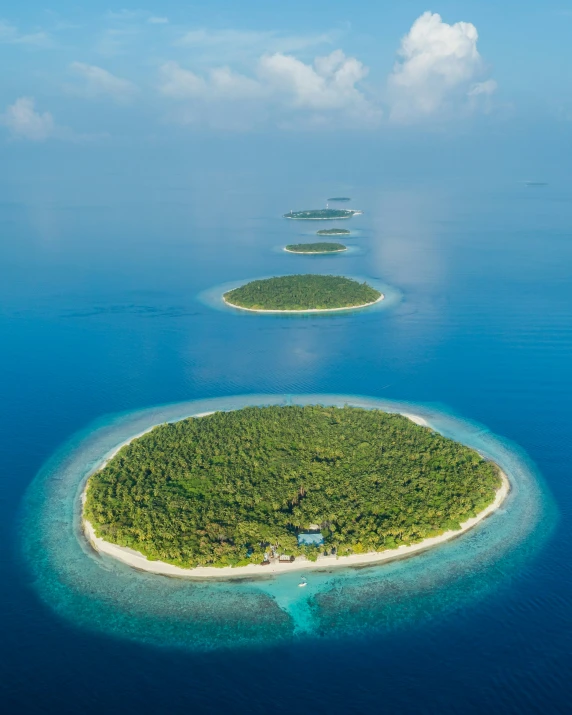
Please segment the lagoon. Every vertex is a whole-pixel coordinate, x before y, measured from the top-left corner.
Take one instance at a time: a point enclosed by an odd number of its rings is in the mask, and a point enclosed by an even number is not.
[[[339,271],[393,287],[400,295],[367,310],[327,315],[256,315],[222,306],[223,288],[253,277],[291,273],[295,258],[273,248],[303,240],[303,223],[282,220],[291,186],[229,176],[191,185],[198,210],[189,209],[188,185],[155,187],[139,186],[139,196],[68,193],[40,200],[32,194],[14,196],[0,207],[5,237],[2,246],[3,415],[3,498],[0,502],[4,544],[3,644],[6,697],[19,712],[33,708],[40,690],[45,703],[63,713],[73,708],[98,681],[123,713],[168,708],[174,712],[213,709],[260,713],[275,697],[275,684],[266,682],[269,664],[297,689],[280,691],[280,712],[304,706],[315,711],[373,711],[382,699],[389,711],[413,712],[423,697],[450,711],[472,696],[465,710],[501,707],[518,712],[552,703],[556,712],[568,689],[567,658],[571,644],[568,628],[570,534],[558,514],[572,507],[569,480],[571,290],[567,272],[572,259],[570,190],[554,181],[535,195],[516,181],[460,188],[456,183],[353,185],[350,194],[365,212],[359,219],[361,252],[312,257],[313,272]],[[299,590],[297,574],[254,584],[192,584],[140,573],[91,552],[73,519],[79,488],[77,466],[88,470],[125,438],[163,419],[227,403],[267,395],[286,400],[319,394],[396,402],[433,420],[451,435],[464,435],[510,470],[520,486],[484,525],[436,550],[404,561],[308,576],[308,587]],[[295,204],[312,206],[332,192],[329,176],[313,179]],[[232,233],[217,208],[219,193],[227,191]],[[103,706],[98,695],[85,712]],[[243,697],[245,683],[255,683],[248,698]]]

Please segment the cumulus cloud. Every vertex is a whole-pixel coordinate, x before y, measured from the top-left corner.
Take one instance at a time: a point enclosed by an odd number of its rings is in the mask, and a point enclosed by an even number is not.
[[[35,100],[30,97],[20,97],[11,105],[6,110],[0,117],[0,123],[7,127],[14,137],[36,141],[43,141],[53,135],[55,130],[55,123],[52,115],[48,112],[40,113],[35,110]]]
[[[316,58],[313,65],[306,64],[292,56],[279,53],[261,58],[258,70],[261,79],[296,107],[320,110],[336,110],[365,104],[365,98],[356,85],[367,76],[368,71],[361,62],[352,57],[347,57],[340,49],[327,56]]]
[[[130,101],[137,92],[137,88],[132,82],[118,77],[98,66],[85,64],[80,62],[73,62],[70,66],[70,71],[80,79],[81,83],[69,88],[72,93],[91,99],[97,99],[103,97],[108,97],[117,102],[121,103]]]
[[[252,76],[238,73],[227,67],[214,68],[202,75],[183,68],[176,62],[165,63],[161,68],[160,92],[175,99],[214,102],[232,102],[251,103],[259,107],[263,101],[266,110],[273,107],[278,120],[283,121],[286,112],[290,120],[297,114],[305,113],[304,124],[322,124],[333,117],[351,119],[361,124],[378,121],[381,112],[372,106],[358,85],[367,76],[368,70],[355,58],[346,56],[340,49],[328,55],[316,58],[313,63],[307,64],[290,55],[276,53],[259,57]]]
[[[207,83],[204,79],[193,72],[182,68],[177,62],[171,61],[162,65],[160,69],[160,81],[159,90],[165,95],[177,99],[193,98],[202,96],[206,93]]]
[[[200,99],[208,101],[219,101],[248,100],[263,95],[263,89],[257,81],[234,71],[227,67],[212,68],[204,77],[182,67],[176,62],[169,62],[162,65],[160,69],[161,80],[159,88],[163,94],[175,99]]]
[[[489,96],[497,89],[495,80],[482,80],[486,68],[477,48],[478,34],[476,27],[469,22],[460,22],[450,25],[444,22],[439,14],[426,12],[414,22],[409,32],[403,39],[398,53],[399,57],[389,78],[389,99],[391,106],[391,119],[405,121],[451,113],[471,105],[467,97]]]

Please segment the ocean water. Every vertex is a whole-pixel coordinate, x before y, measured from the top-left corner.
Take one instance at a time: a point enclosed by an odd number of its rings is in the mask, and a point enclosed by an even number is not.
[[[516,182],[483,187],[450,184],[407,186],[332,186],[327,176],[304,187],[219,176],[191,187],[173,185],[128,198],[120,192],[70,198],[20,197],[0,205],[1,244],[2,496],[2,698],[12,712],[100,712],[291,712],[293,708],[307,712],[569,712],[572,585],[570,562],[570,415],[572,188],[558,184],[530,189]],[[435,428],[499,460],[515,487],[503,508],[468,535],[419,556],[381,566],[310,574],[307,589],[297,589],[298,576],[247,582],[202,584],[141,574],[90,551],[78,530],[77,498],[82,480],[114,446],[151,424],[218,407],[296,401],[352,402],[422,413]],[[258,316],[224,308],[216,301],[219,291],[242,280],[296,271],[335,273],[362,277],[384,286],[390,299],[384,306],[336,315]],[[343,240],[356,250],[334,256],[296,256],[279,251],[281,245],[311,238],[318,225],[280,219],[294,199],[300,208],[320,205],[325,197],[343,189],[365,213],[343,224],[356,232]]]

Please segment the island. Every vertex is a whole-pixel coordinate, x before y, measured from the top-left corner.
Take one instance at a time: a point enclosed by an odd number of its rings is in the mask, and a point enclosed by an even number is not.
[[[309,210],[297,211],[291,211],[283,216],[286,218],[296,220],[323,220],[348,219],[354,216],[362,213],[362,211],[351,209],[333,209],[328,208],[324,209]]]
[[[327,199],[328,202],[332,201],[335,202],[346,202],[352,200],[348,197],[332,197]]]
[[[248,407],[228,412],[216,412],[157,426],[123,446],[89,478],[83,497],[83,528],[94,547],[145,570],[172,575],[209,576],[257,573],[315,567],[318,560],[334,565],[374,562],[418,551],[455,536],[479,522],[499,506],[509,490],[508,480],[498,467],[473,450],[403,416],[372,409],[311,405]]]
[[[334,228],[327,229],[321,229],[316,232],[317,235],[322,236],[335,236],[348,235],[352,232],[348,229]]]
[[[292,253],[313,254],[336,253],[342,252],[347,250],[347,247],[340,243],[328,242],[315,242],[317,243],[294,244],[287,245],[284,250]]]
[[[343,276],[310,274],[298,274],[255,280],[228,292],[223,295],[224,302],[233,307],[259,312],[313,312],[346,310],[365,307],[383,299],[384,295],[365,282],[360,282]]]

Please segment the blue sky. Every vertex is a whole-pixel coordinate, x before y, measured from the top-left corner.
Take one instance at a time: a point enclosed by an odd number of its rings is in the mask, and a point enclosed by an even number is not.
[[[563,132],[572,118],[571,38],[572,30],[572,2],[442,1],[435,5],[409,0],[386,2],[325,0],[274,2],[260,0],[193,2],[164,1],[156,6],[128,2],[106,9],[61,0],[52,6],[31,0],[19,6],[5,4],[0,11],[0,55],[4,70],[0,84],[0,141],[96,143],[131,141],[138,137],[160,141],[193,134],[325,132],[379,135],[384,132],[482,131],[482,127],[554,126]]]

